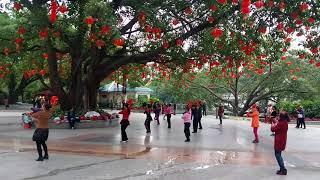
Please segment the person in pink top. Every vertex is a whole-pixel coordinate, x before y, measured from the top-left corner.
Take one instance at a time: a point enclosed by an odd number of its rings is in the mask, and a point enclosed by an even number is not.
[[[171,127],[171,114],[173,114],[173,109],[171,104],[169,104],[165,110],[165,113],[167,117],[168,128],[170,129]]]
[[[182,118],[184,123],[184,131],[186,138],[185,142],[190,142],[190,133],[191,117],[191,111],[189,107],[187,106],[185,107],[186,111],[183,114]]]

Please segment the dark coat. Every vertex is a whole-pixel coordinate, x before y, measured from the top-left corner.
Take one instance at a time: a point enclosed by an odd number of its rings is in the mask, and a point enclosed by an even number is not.
[[[282,151],[285,150],[286,146],[287,139],[288,123],[286,120],[280,120],[276,125],[271,127],[271,131],[274,132],[275,132],[274,149],[278,151]]]
[[[193,109],[192,110],[192,119],[196,120],[200,120],[202,117],[202,108],[196,109],[197,108]]]

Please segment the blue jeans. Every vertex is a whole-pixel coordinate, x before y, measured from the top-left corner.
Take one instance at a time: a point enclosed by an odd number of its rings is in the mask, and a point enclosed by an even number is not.
[[[282,151],[279,151],[275,150],[275,156],[277,161],[280,168],[280,170],[286,170],[286,168],[285,168],[283,159],[281,155]]]

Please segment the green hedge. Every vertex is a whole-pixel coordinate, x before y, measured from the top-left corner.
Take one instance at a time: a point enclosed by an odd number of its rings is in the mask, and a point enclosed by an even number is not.
[[[315,117],[320,117],[320,100],[311,101],[307,100],[309,101],[305,101],[293,102],[283,101],[279,103],[278,103],[277,107],[278,109],[282,109],[286,111],[291,114],[295,114],[296,110],[297,107],[300,106],[304,109],[306,117],[312,118]]]

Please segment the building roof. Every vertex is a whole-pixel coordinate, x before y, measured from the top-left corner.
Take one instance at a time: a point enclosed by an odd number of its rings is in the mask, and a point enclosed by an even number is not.
[[[123,86],[119,84],[118,84],[113,81],[113,82],[110,83],[102,86],[99,88],[99,92],[106,92],[104,93],[113,92],[122,92],[123,88]],[[153,90],[147,87],[139,87],[131,88],[129,87],[125,90],[128,92],[137,92],[152,93],[153,91]]]

